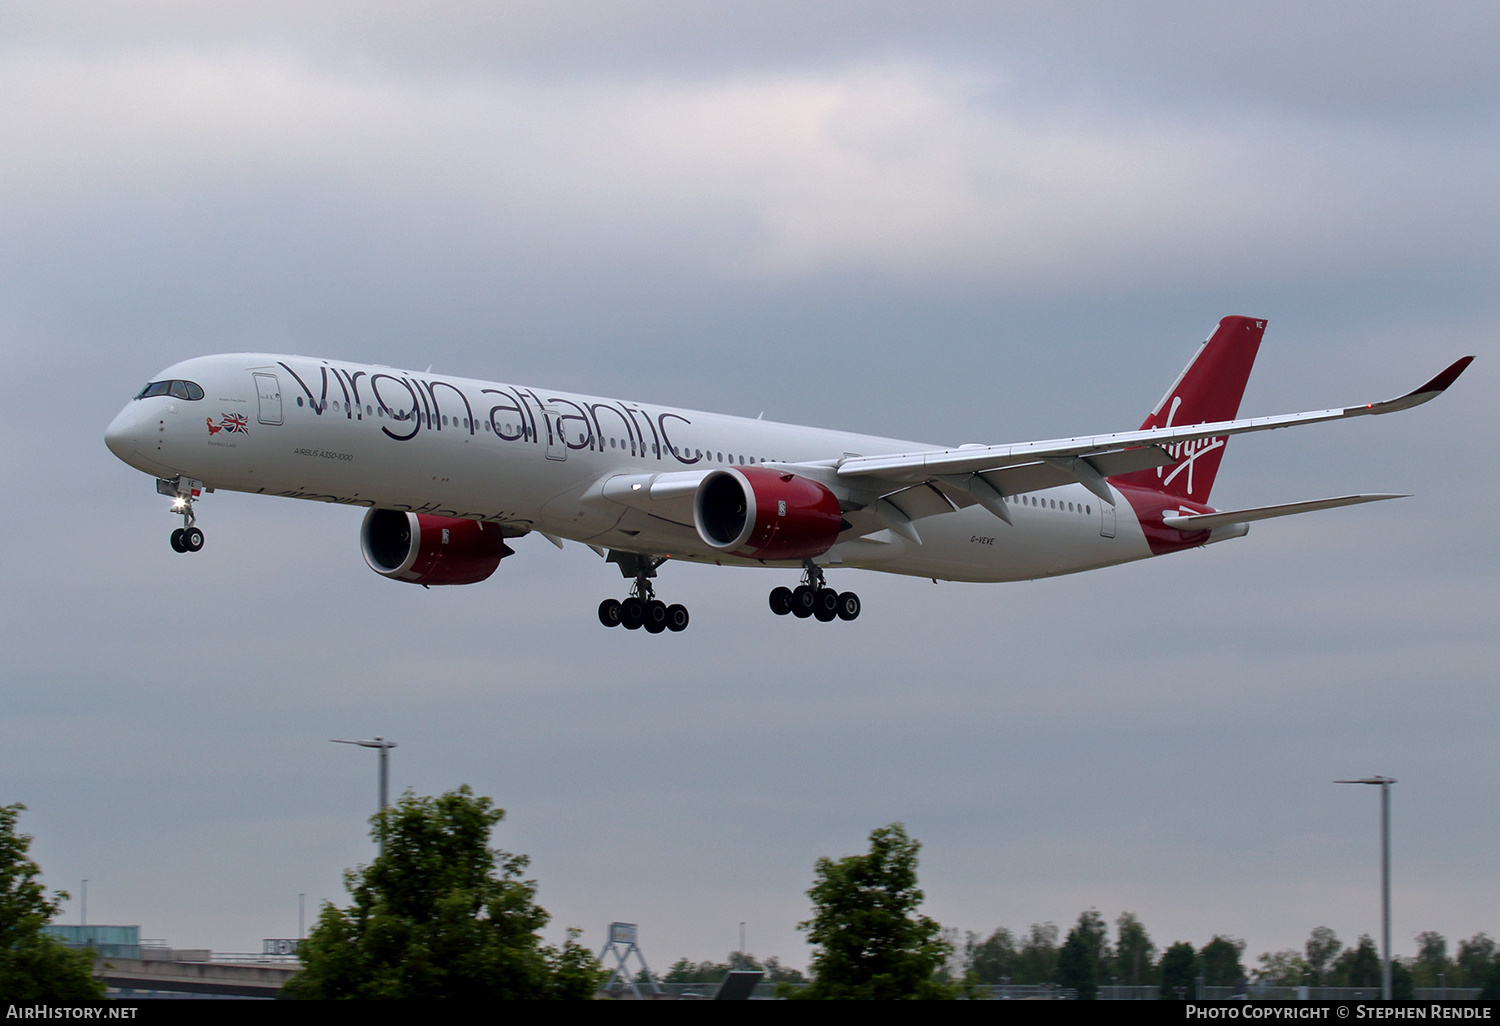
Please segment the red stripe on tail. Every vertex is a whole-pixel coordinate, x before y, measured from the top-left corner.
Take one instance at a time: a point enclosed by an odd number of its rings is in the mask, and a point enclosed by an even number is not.
[[[1265,320],[1230,315],[1222,320],[1141,427],[1147,429],[1234,420],[1266,325]],[[1187,442],[1168,447],[1168,451],[1179,461],[1173,465],[1136,472],[1110,479],[1114,485],[1152,490],[1180,500],[1206,504],[1228,439],[1221,437]]]

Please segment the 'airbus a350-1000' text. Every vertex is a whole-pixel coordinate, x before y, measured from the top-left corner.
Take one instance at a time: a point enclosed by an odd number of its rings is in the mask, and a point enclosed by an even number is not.
[[[184,524],[170,535],[174,550],[194,553],[204,545],[194,506],[203,493],[227,489],[366,507],[360,538],[365,560],[381,576],[424,585],[470,584],[485,580],[512,551],[507,542],[530,533],[591,545],[633,583],[625,600],[606,599],[597,610],[602,623],[659,632],[687,627],[688,610],[656,598],[654,580],[667,559],[801,572],[769,594],[773,612],[828,621],[858,617],[860,598],[828,586],[829,572],[851,568],[961,581],[1013,581],[1077,572],[1169,553],[1243,535],[1255,520],[1395,497],[1388,494],[1360,494],[1225,511],[1206,504],[1230,435],[1403,410],[1431,400],[1453,382],[1473,358],[1463,357],[1416,390],[1389,401],[1311,412],[1237,420],[1239,403],[1265,328],[1263,319],[1225,317],[1138,430],[1041,441],[948,447],[513,385],[292,356],[237,354],[194,358],[163,370],[113,419],[105,442],[122,461],[154,477]]]

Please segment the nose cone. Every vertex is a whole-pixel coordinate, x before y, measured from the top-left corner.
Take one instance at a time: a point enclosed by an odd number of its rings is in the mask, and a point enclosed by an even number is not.
[[[148,403],[137,400],[127,405],[114,419],[105,431],[105,444],[119,459],[138,470],[158,476],[172,476],[172,471],[161,463],[158,451],[160,431],[157,418],[153,416]]]
[[[141,445],[140,435],[141,429],[140,418],[136,415],[137,411],[132,408],[139,404],[134,402],[121,410],[106,429],[104,437],[106,446],[119,458],[128,463],[132,462],[130,458]]]

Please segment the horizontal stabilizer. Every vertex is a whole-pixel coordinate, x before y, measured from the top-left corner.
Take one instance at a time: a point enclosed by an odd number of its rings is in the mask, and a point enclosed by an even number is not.
[[[1197,531],[1314,511],[1382,500],[1410,497],[1404,494],[1374,493],[1352,495],[1221,512],[1179,515],[1168,513],[1163,515],[1163,522],[1166,526],[1183,530]]]

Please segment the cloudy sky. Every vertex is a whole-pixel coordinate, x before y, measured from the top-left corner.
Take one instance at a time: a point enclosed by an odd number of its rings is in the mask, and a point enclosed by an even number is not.
[[[1495,479],[1500,162],[1500,18],[1492,4],[1283,4],[727,3],[6,3],[0,34],[0,333],[11,381],[3,462],[15,506],[5,548],[0,803],[20,801],[50,886],[89,891],[89,921],[133,924],[176,945],[244,951],[297,932],[297,899],[343,901],[341,871],[369,858],[376,760],[329,737],[394,737],[393,786],[429,795],[466,782],[510,811],[495,843],[531,855],[543,905],[597,949],[609,920],[637,921],[651,962],[724,957],[745,922],[749,949],[800,965],[814,859],[860,852],[871,829],[899,819],[920,842],[929,914],[962,931],[1136,911],[1158,943],[1242,937],[1249,961],[1328,924],[1347,940],[1378,931],[1377,793],[1330,782],[1379,772],[1394,777],[1396,950],[1422,930],[1500,934]],[[1002,442],[1135,427],[1221,315],[1269,319],[1245,414],[1313,409],[1398,395],[1466,352],[1480,358],[1447,397],[1409,414],[1234,440],[1214,493],[1221,508],[1388,489],[1414,498],[1260,524],[1243,541],[1071,578],[1012,585],[952,585],[844,571],[866,611],[838,629],[769,615],[764,594],[786,574],[669,565],[658,587],[694,614],[682,636],[602,630],[593,609],[622,582],[589,549],[528,538],[485,585],[425,591],[375,577],[358,556],[359,511],[220,492],[199,505],[209,544],[193,559],[169,550],[167,502],[101,443],[115,411],[162,367],[194,355],[253,348],[382,363],[940,442]]]

